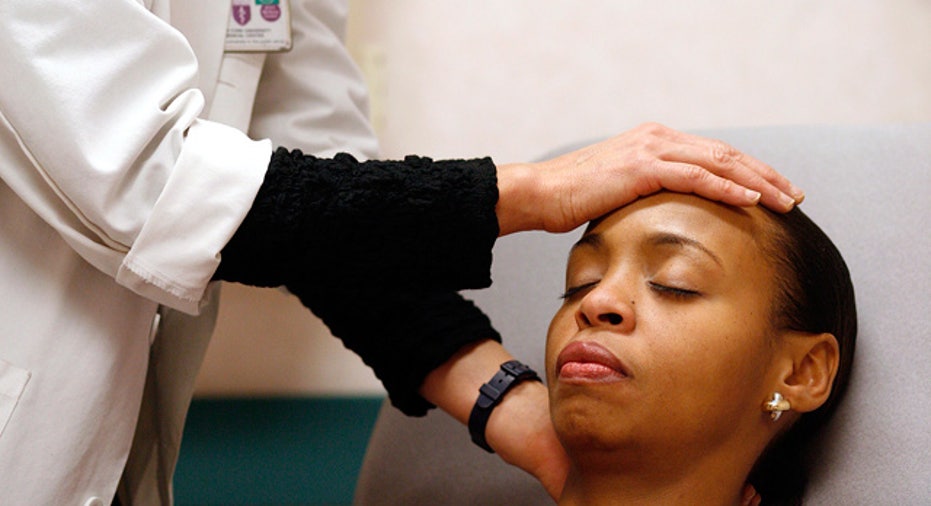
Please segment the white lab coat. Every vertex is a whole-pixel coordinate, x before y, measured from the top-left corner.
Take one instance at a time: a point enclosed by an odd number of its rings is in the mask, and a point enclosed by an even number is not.
[[[110,504],[125,467],[120,498],[134,504],[167,504],[184,417],[215,314],[214,283],[209,283],[222,249],[247,212],[263,178],[274,143],[323,155],[344,150],[366,158],[378,150],[366,120],[364,87],[340,40],[346,11],[344,2],[311,0],[293,1],[294,50],[284,54],[223,54],[229,0],[100,0],[93,2],[41,0],[0,4],[0,273],[0,505]]]

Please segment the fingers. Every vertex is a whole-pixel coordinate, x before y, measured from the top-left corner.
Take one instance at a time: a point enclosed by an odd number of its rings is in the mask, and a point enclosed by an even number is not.
[[[762,196],[759,191],[749,189],[726,178],[716,175],[702,167],[686,163],[668,162],[655,162],[652,173],[657,179],[643,195],[662,188],[681,193],[692,193],[708,199],[722,202],[731,205],[742,207],[755,205],[761,201]]]
[[[659,156],[665,161],[691,164],[705,169],[714,175],[731,180],[738,185],[757,192],[761,194],[760,203],[773,210],[785,212],[804,199],[804,193],[783,176],[766,164],[721,141],[676,131],[657,125],[649,125],[647,127],[670,141],[665,147],[666,151]],[[699,185],[695,193],[712,198],[704,193],[704,185]],[[727,189],[727,193],[735,191]]]

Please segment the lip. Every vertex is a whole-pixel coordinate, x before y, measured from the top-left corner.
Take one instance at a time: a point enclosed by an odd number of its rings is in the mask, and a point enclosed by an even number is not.
[[[556,375],[559,380],[567,380],[595,382],[609,382],[618,381],[632,377],[630,371],[615,355],[602,345],[592,341],[577,341],[569,344],[558,355],[556,363]]]

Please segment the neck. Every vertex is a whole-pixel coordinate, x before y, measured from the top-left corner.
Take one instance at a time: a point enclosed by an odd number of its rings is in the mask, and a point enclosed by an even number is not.
[[[720,455],[703,458],[691,465],[683,465],[689,460],[684,458],[644,459],[639,456],[632,459],[620,460],[615,456],[608,458],[602,456],[574,459],[559,505],[564,506],[586,505],[591,506],[623,504],[635,506],[642,505],[717,505],[728,506],[741,504],[746,479],[753,461],[740,463],[740,459],[724,458]]]

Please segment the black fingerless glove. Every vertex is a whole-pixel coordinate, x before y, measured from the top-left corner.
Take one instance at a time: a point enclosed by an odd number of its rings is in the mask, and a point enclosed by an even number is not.
[[[386,389],[393,405],[409,416],[421,416],[434,406],[419,395],[418,391],[427,375],[445,362],[465,345],[483,339],[501,340],[499,333],[493,328],[487,316],[472,303],[454,292],[407,292],[399,290],[376,290],[369,286],[328,288],[317,283],[295,283],[288,288],[329,327],[334,336],[340,337],[346,347],[358,354],[374,372]]]
[[[214,278],[258,286],[284,286],[297,274],[307,280],[322,278],[338,273],[387,286],[455,290],[490,286],[491,249],[499,233],[495,208],[498,196],[495,167],[490,159],[435,161],[421,157],[408,157],[401,161],[378,161],[360,162],[346,153],[329,160],[279,148],[273,155],[266,178],[247,217],[222,252],[222,260]]]
[[[500,338],[483,312],[454,292],[463,289],[490,286],[491,249],[499,233],[495,208],[498,196],[495,168],[490,159],[438,161],[410,156],[401,161],[360,162],[346,153],[327,160],[279,148],[273,155],[266,178],[247,217],[221,253],[221,263],[213,278],[256,286],[286,286],[340,338],[368,364],[383,383],[394,405],[409,415],[423,415],[432,405],[417,394],[426,375],[471,341]]]

